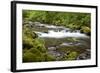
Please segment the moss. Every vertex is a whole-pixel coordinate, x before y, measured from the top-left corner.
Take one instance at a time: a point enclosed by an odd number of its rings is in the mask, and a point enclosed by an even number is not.
[[[80,40],[78,38],[70,37],[72,38],[67,38],[66,41],[71,42],[78,42]]]
[[[89,27],[85,26],[83,26],[80,31],[83,33],[87,34],[88,35],[92,34],[91,33],[91,29]]]
[[[44,57],[43,53],[42,53],[36,49],[32,49],[34,48],[31,49],[23,54],[23,62],[40,62],[45,61],[45,57]]]
[[[36,61],[36,56],[30,52],[27,52],[23,54],[23,62],[32,62]]]
[[[23,62],[38,62],[45,61],[45,57],[44,54],[45,54],[47,49],[45,48],[44,44],[45,44],[44,40],[41,39],[37,37],[37,36],[34,31],[33,33],[30,28],[29,30],[29,27],[24,26],[23,29],[23,37],[22,35],[23,39]]]
[[[75,60],[77,57],[78,53],[76,52],[72,52],[68,54],[70,55],[67,56],[67,60]]]
[[[54,56],[47,54],[45,56],[45,61],[55,61],[56,59]]]
[[[29,49],[25,48],[23,49],[23,53],[27,52],[28,50]]]
[[[78,48],[78,46],[67,46],[63,48],[58,48],[57,50],[61,52],[67,53],[68,51],[72,51]]]
[[[74,52],[70,52],[66,54],[65,55],[63,58],[63,60],[75,60],[77,58],[78,54],[77,52],[73,51]]]
[[[35,35],[37,34],[33,33],[32,32],[29,28],[29,26],[28,28],[25,24],[23,27],[22,40],[23,38],[23,48],[28,48],[28,49],[32,48],[34,43],[32,42],[35,40],[32,38],[37,36]],[[33,34],[34,34],[34,35],[33,36]]]
[[[30,50],[29,48],[29,52],[33,53],[33,54],[41,56],[42,54],[39,50],[35,48],[31,48]]]
[[[34,40],[34,47],[38,49],[40,51],[44,53],[46,52],[46,49],[44,45],[44,40],[43,40],[39,38],[38,38]]]
[[[23,10],[23,19],[24,21],[28,21],[37,22],[35,21],[47,24],[51,24],[59,26],[63,26],[73,29],[79,29],[83,26],[87,26],[90,27],[91,18],[91,14],[89,13],[82,13],[68,12],[57,12],[53,11],[55,12],[49,11],[36,11],[32,10],[34,11],[30,10]]]
[[[26,62],[37,62],[50,61],[55,61],[56,59],[54,56],[50,55],[47,53],[42,53],[37,49],[31,48],[31,49],[24,53],[23,54],[23,60],[24,64]]]
[[[29,25],[28,26],[24,25],[23,28],[23,37],[26,36],[30,38],[32,38],[33,37],[31,29],[28,27]]]
[[[33,48],[33,43],[32,39],[27,37],[28,36],[24,36],[23,39],[23,48],[28,48],[29,50],[32,46]]]

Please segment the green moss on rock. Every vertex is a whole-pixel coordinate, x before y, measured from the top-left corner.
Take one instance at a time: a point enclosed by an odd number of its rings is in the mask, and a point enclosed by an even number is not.
[[[55,61],[56,59],[54,56],[47,54],[45,56],[45,61]]]
[[[83,33],[87,34],[88,35],[92,34],[91,33],[91,29],[89,27],[85,26],[83,26],[80,31]]]

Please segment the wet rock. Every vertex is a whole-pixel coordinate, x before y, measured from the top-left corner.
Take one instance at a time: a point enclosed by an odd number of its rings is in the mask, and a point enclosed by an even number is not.
[[[72,43],[72,42],[68,43],[63,43],[59,46],[70,46],[74,45],[77,46],[81,45],[81,43],[75,42]]]
[[[81,54],[77,57],[77,60],[84,60],[92,58],[91,57],[90,52],[86,52]]]
[[[48,31],[44,31],[43,33],[48,33]]]
[[[48,53],[56,57],[60,56],[61,54],[59,52],[55,51],[49,51]]]
[[[82,44],[81,43],[77,43],[74,45],[78,46]]]
[[[63,43],[59,46],[70,46],[70,43]]]
[[[48,50],[56,50],[56,47],[48,47]]]
[[[39,22],[34,22],[35,25],[42,24]]]
[[[86,51],[90,52],[90,49],[86,49]]]

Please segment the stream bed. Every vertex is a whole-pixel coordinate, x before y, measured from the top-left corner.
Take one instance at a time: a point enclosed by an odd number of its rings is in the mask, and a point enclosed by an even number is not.
[[[64,57],[66,53],[69,54],[69,52],[73,52],[73,51],[78,53],[77,58],[76,56],[76,60],[83,60],[90,59],[91,57],[91,50],[90,45],[91,47],[91,43],[90,39],[91,40],[90,36],[85,35],[87,34],[81,33],[80,34],[80,30],[72,30],[68,28],[66,28],[63,26],[56,26],[49,24],[42,24],[38,22],[34,22],[34,26],[31,26],[32,27],[32,31],[36,33],[40,39],[41,37],[45,42],[45,47],[47,48],[48,52],[48,54],[52,55],[57,58],[56,59],[56,60],[60,60],[64,58],[62,57]],[[31,22],[30,26],[31,24],[32,24]]]

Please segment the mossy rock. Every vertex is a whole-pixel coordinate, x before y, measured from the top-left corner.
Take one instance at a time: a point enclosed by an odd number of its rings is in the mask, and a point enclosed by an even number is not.
[[[23,25],[23,36],[28,36],[26,37],[32,38],[33,37],[31,29],[27,28],[29,27],[24,27]]]
[[[31,31],[33,30],[28,27],[30,25],[28,24],[26,25],[24,25],[23,28],[23,36],[28,36],[26,37],[33,38],[34,39],[38,37],[38,36],[35,32]]]
[[[27,52],[29,50],[27,48],[23,48],[23,53]]]
[[[28,50],[30,52],[36,55],[37,55],[41,56],[42,54],[39,50],[35,48],[32,48]]]
[[[38,38],[38,35],[34,32],[33,31],[32,36],[33,39]]]
[[[77,38],[72,37],[70,38],[65,39],[69,42],[78,42],[80,40]]]
[[[78,53],[76,52],[73,52],[69,53],[69,55],[67,57],[68,60],[75,60],[77,57]]]
[[[85,26],[83,26],[80,31],[82,33],[86,33],[84,34],[90,35],[91,33],[91,29],[89,27]]]
[[[54,56],[47,54],[45,56],[45,61],[55,61],[56,59]]]
[[[63,59],[66,60],[75,60],[77,58],[78,54],[77,52],[70,52],[68,55],[67,53]]]
[[[39,38],[38,38],[34,40],[34,47],[38,49],[40,51],[44,53],[44,51],[45,53],[47,49],[46,49],[44,45],[45,43],[43,42],[45,41]]]
[[[33,48],[33,43],[32,39],[25,36],[23,38],[23,48],[28,48],[29,50],[32,46]]]
[[[44,40],[43,40],[39,38],[38,37],[36,33],[31,31],[28,27],[23,27],[23,36],[22,34],[23,42],[23,48],[28,48],[29,49],[33,47],[34,48],[38,48],[41,52],[45,52],[46,50],[45,46],[44,45]]]
[[[36,57],[33,53],[29,52],[27,52],[23,54],[23,62],[32,62],[37,61],[36,58]]]
[[[45,61],[45,57],[39,52],[38,51],[34,53],[32,52],[34,51],[27,51],[27,52],[23,54],[23,62],[40,62]]]

